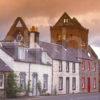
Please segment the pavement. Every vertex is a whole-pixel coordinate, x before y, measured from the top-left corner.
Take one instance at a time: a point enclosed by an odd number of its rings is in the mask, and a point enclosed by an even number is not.
[[[51,96],[44,96],[30,97],[24,97],[12,99],[4,99],[7,100],[100,100],[100,93],[92,93],[88,94],[71,94],[65,95]]]

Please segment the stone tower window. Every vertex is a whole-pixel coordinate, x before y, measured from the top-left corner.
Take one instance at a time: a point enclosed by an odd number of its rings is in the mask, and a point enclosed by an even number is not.
[[[64,19],[64,23],[68,23],[69,20],[68,19]]]
[[[18,42],[21,42],[23,40],[23,36],[19,33],[16,38],[17,43]]]

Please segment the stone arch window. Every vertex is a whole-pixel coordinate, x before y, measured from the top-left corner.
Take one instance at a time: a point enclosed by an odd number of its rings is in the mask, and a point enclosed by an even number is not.
[[[23,38],[22,34],[19,32],[19,33],[16,37],[16,42],[22,42]]]
[[[0,89],[4,89],[4,74],[0,74]]]

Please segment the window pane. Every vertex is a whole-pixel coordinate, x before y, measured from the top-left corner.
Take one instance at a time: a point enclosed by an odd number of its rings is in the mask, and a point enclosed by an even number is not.
[[[59,61],[59,72],[62,72],[62,61]]]
[[[48,74],[44,74],[43,77],[44,80],[43,89],[48,90]]]
[[[82,77],[82,89],[85,89],[85,77]]]
[[[63,88],[63,77],[59,77],[59,90],[62,90]]]
[[[26,76],[25,72],[21,72],[20,75],[20,86],[22,89],[26,89]]]
[[[76,78],[74,76],[72,79],[72,89],[75,90],[76,90]]]
[[[93,86],[95,90],[96,88],[96,78],[94,78]]]
[[[69,72],[69,62],[66,62],[66,72]]]
[[[0,75],[0,87],[4,86],[3,85],[3,75]]]
[[[75,73],[75,63],[73,63],[72,68],[72,72]]]

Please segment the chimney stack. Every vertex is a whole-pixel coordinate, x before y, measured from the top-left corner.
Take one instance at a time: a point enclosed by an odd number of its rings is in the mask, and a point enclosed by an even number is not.
[[[30,48],[36,48],[37,44],[39,41],[39,33],[37,28],[33,26],[32,27],[30,30]]]

